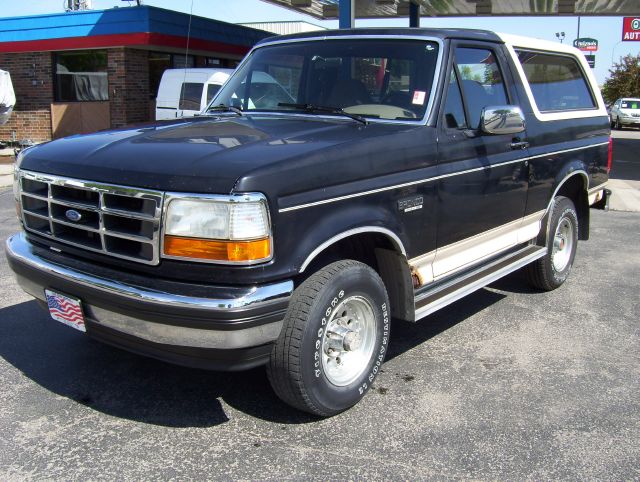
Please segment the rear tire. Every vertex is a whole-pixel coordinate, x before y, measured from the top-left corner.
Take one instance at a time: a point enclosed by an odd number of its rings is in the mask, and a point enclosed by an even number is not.
[[[547,243],[547,254],[529,265],[525,269],[528,280],[533,286],[541,290],[550,291],[556,289],[565,282],[570,272],[577,251],[578,233],[578,218],[574,203],[568,198],[559,195],[554,201],[549,221],[549,227]]]
[[[267,368],[268,377],[275,392],[286,403],[301,410],[320,416],[332,416],[356,404],[368,390],[379,372],[387,351],[390,330],[389,303],[385,286],[376,272],[365,264],[351,260],[342,260],[331,264],[320,270],[306,280],[295,290],[288,308],[281,333],[274,346]]]

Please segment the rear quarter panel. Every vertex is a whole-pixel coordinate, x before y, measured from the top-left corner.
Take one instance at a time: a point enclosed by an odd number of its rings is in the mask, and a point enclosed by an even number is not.
[[[574,48],[537,40],[532,44],[532,39],[523,39],[519,37],[503,36],[507,42],[506,50],[510,68],[514,73],[516,90],[521,101],[521,106],[526,118],[529,147],[529,190],[525,214],[530,214],[547,208],[556,189],[567,177],[579,171],[584,171],[588,177],[588,188],[602,185],[608,180],[607,163],[608,145],[610,134],[609,120],[604,102],[592,72],[582,54]],[[572,55],[579,63],[587,79],[596,102],[596,108],[587,110],[555,112],[550,113],[538,111],[515,51],[518,47],[554,54]]]

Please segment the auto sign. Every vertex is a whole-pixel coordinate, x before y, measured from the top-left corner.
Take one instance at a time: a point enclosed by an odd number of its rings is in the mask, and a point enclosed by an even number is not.
[[[598,40],[593,38],[579,38],[574,40],[573,45],[581,51],[594,52],[598,50]]]
[[[624,17],[623,24],[622,41],[640,41],[640,17]]]

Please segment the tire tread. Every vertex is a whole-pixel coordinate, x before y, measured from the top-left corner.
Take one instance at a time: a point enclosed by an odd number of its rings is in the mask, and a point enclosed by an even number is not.
[[[545,291],[551,291],[558,288],[558,284],[554,283],[550,277],[550,273],[548,265],[551,254],[551,250],[548,244],[553,242],[552,239],[547,239],[547,246],[548,252],[541,258],[527,265],[524,270],[527,281],[535,288]],[[557,196],[554,200],[549,221],[552,227],[557,223],[556,214],[563,211],[561,204],[568,204],[575,210],[573,203],[569,198],[562,196]],[[549,236],[552,236],[550,228]]]
[[[316,272],[299,286],[295,291],[286,314],[282,333],[274,346],[267,368],[267,375],[272,386],[277,395],[286,403],[303,411],[308,412],[321,416],[330,416],[335,414],[315,405],[306,391],[302,378],[301,354],[302,340],[309,313],[313,302],[332,277],[344,270],[351,267],[365,267],[375,273],[371,268],[357,261],[351,260],[342,260],[333,263]]]

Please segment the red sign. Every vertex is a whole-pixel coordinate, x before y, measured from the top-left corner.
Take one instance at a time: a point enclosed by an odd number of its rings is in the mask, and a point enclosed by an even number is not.
[[[623,26],[622,41],[640,41],[640,17],[624,17],[623,22]]]

